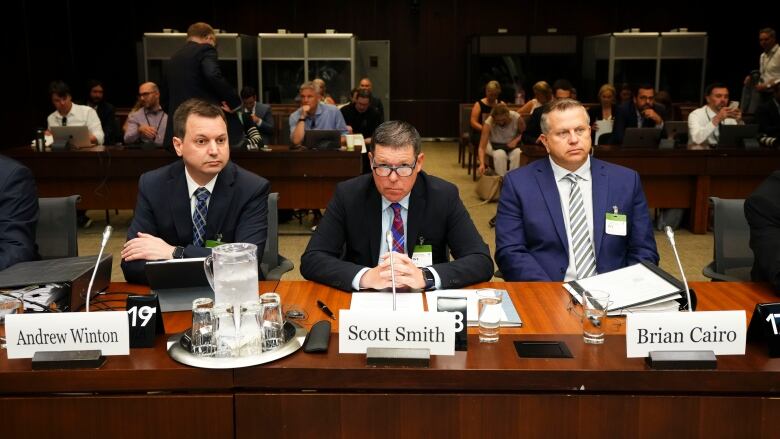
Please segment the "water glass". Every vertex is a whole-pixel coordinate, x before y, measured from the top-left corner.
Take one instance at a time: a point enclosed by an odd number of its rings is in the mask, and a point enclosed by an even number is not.
[[[263,339],[263,351],[269,351],[275,349],[283,345],[283,328],[284,322],[282,310],[282,306],[279,294],[270,292],[272,293],[265,293],[261,295],[262,311]]]
[[[239,352],[237,348],[238,343],[234,315],[234,309],[231,303],[217,303],[214,307],[214,320],[216,327],[215,331],[216,341],[216,348],[215,357],[220,358],[227,358],[237,356]]]
[[[263,334],[261,330],[262,314],[262,305],[259,300],[244,302],[241,306],[241,320],[239,329],[240,339],[240,356],[247,356],[260,355],[263,350]]]
[[[482,289],[477,291],[478,301],[478,311],[479,341],[482,343],[495,343],[499,341],[500,324],[502,313],[502,292],[494,289]]]
[[[5,349],[6,345],[5,330],[4,326],[5,322],[5,316],[9,314],[18,314],[23,313],[24,309],[23,303],[20,299],[13,297],[4,295],[0,295],[0,349]]]
[[[213,314],[214,302],[212,298],[198,298],[193,301],[192,308],[192,353],[201,356],[213,356],[216,349],[216,342],[214,330],[214,312]]]
[[[609,304],[609,293],[598,290],[585,291],[582,298],[583,308],[581,318],[584,342],[587,344],[604,344],[604,331]]]

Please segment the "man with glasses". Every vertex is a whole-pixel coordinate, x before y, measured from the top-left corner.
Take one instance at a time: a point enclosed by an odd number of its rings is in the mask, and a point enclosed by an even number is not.
[[[160,94],[158,86],[153,82],[147,82],[140,85],[138,95],[142,107],[128,115],[127,128],[124,135],[124,143],[128,144],[141,143],[162,146],[164,136],[167,126],[168,120],[168,116],[162,109],[160,105]]]
[[[459,288],[476,283],[491,280],[493,265],[487,246],[479,234],[459,197],[457,188],[452,184],[422,172],[424,159],[419,132],[407,122],[390,121],[380,125],[374,132],[372,149],[369,156],[373,172],[340,183],[319,225],[301,259],[301,273],[305,278],[347,291],[390,288],[392,284],[389,252],[393,252],[396,286],[416,289]],[[386,238],[388,233],[392,236],[389,245]],[[449,261],[449,251],[455,260]]]
[[[645,260],[657,264],[659,260],[646,201],[638,174],[632,170],[590,157],[591,143],[590,121],[585,108],[574,99],[560,99],[546,107],[541,118],[541,139],[549,154],[549,159],[542,159],[507,173],[499,201],[496,225],[496,261],[506,281],[569,281],[607,272]]]
[[[664,121],[661,115],[666,113],[664,106],[655,102],[655,95],[654,86],[647,84],[643,84],[638,86],[634,92],[633,99],[628,101],[617,108],[614,125],[612,139],[613,143],[618,144],[622,144],[626,128],[663,128]]]

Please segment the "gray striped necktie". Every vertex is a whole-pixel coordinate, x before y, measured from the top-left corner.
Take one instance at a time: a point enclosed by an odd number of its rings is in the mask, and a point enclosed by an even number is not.
[[[569,173],[565,177],[571,184],[571,189],[569,197],[569,219],[571,238],[577,275],[577,279],[585,278],[596,274],[596,262],[590,235],[588,228],[588,224],[581,191],[578,184],[578,178],[574,173]]]

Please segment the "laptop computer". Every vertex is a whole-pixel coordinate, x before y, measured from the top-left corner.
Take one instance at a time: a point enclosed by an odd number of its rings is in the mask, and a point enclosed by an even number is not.
[[[623,139],[622,148],[657,148],[661,137],[662,130],[659,128],[635,128],[626,128]]]
[[[152,292],[157,294],[162,312],[183,311],[188,311],[192,309],[192,300],[203,297],[214,298],[214,292],[209,283],[204,270],[204,258],[188,258],[146,262],[145,272]]]
[[[62,149],[88,147],[91,146],[90,134],[87,126],[81,125],[83,126],[54,126],[50,127],[54,142],[51,149]]]
[[[719,148],[757,148],[758,124],[748,124],[746,125],[721,125],[719,128],[719,140],[717,146]]]
[[[302,144],[308,149],[317,150],[338,150],[341,146],[341,132],[337,130],[306,130]]]

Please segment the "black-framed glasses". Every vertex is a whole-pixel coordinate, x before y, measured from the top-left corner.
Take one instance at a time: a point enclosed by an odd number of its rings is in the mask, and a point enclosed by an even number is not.
[[[374,172],[377,176],[383,177],[387,177],[391,175],[394,170],[399,177],[408,177],[412,175],[416,166],[417,158],[413,163],[409,165],[394,166],[384,165],[378,165],[372,160],[372,168]]]

